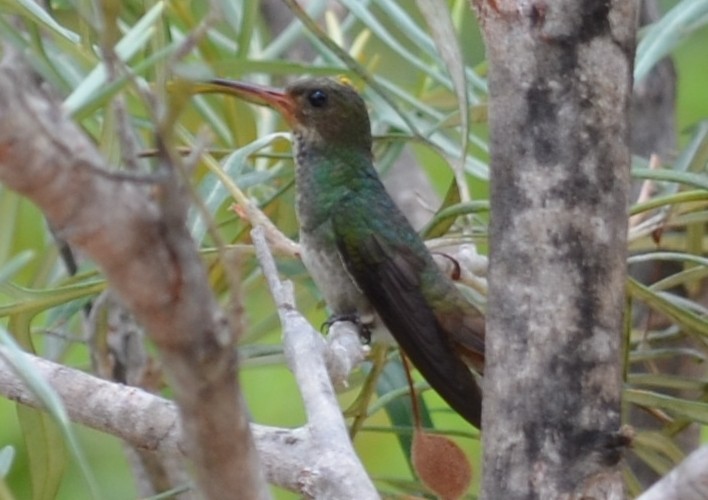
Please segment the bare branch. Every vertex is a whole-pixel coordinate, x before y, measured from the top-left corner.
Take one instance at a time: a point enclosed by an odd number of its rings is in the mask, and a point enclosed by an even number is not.
[[[118,437],[137,450],[154,452],[162,456],[183,457],[185,448],[182,437],[176,404],[138,388],[104,380],[72,368],[55,363],[30,354],[25,354],[27,363],[31,365],[34,372],[49,383],[61,399],[72,421]],[[268,480],[277,485],[313,498],[378,498],[355,456],[346,434],[335,436],[330,433],[329,426],[319,429],[311,422],[306,427],[290,430],[250,424]],[[24,405],[41,409],[42,403],[24,384],[4,359],[12,355],[6,348],[0,347],[0,395]],[[330,441],[330,437],[344,443],[341,447]],[[311,362],[313,356],[305,356],[301,363]]]
[[[176,404],[138,388],[104,380],[72,368],[61,365],[30,354],[25,354],[27,362],[31,365],[34,372],[48,382],[60,397],[72,421],[112,435],[121,439],[136,449],[177,457],[184,457],[184,446]],[[258,450],[262,457],[269,480],[278,485],[298,492],[307,481],[300,478],[312,476],[312,470],[307,467],[313,456],[320,456],[322,451],[309,449],[306,439],[308,432],[304,429],[289,430],[253,425],[252,430],[258,442]],[[11,354],[5,347],[0,347],[0,395],[21,404],[42,409],[42,403],[24,384],[5,360]]]
[[[279,281],[274,260],[268,248],[263,229],[255,228],[252,232],[252,237],[261,266],[277,305],[283,329],[283,342],[286,358],[300,389],[308,418],[306,430],[314,448],[320,450],[321,455],[313,465],[313,473],[305,492],[315,498],[355,498],[359,499],[378,498],[378,494],[363,468],[352,447],[338,402],[326,368],[326,344],[321,336],[296,309],[291,283]]]
[[[141,388],[150,392],[157,393],[162,384],[161,372],[159,365],[147,351],[144,331],[109,288],[94,300],[85,325],[92,362],[92,372],[103,378]],[[137,495],[143,497],[147,497],[178,488],[190,487],[192,483],[188,473],[184,457],[179,454],[148,450],[135,447],[124,441],[124,454],[131,467]],[[189,500],[198,496],[190,489],[174,495],[177,500]]]
[[[245,406],[238,390],[235,352],[232,333],[211,292],[199,255],[176,206],[177,180],[171,176],[163,184],[151,187],[112,176],[106,169],[102,158],[80,129],[66,116],[59,103],[51,98],[10,47],[5,47],[5,55],[0,67],[0,181],[36,203],[60,236],[92,258],[103,270],[109,282],[142,324],[158,347],[180,411],[188,456],[192,459],[199,488],[208,499],[232,498],[235,491],[250,499],[269,497],[249,430]]]
[[[110,382],[72,368],[61,365],[30,354],[24,354],[36,375],[46,380],[62,399],[70,419],[85,426],[114,435],[141,449],[179,455],[184,455],[184,447],[181,442],[181,431],[176,407],[174,403],[138,388]],[[34,408],[42,408],[42,403],[24,384],[5,360],[14,354],[4,347],[0,347],[0,394],[9,399]]]
[[[708,446],[703,446],[692,453],[680,464],[641,495],[637,500],[702,500],[708,497]]]

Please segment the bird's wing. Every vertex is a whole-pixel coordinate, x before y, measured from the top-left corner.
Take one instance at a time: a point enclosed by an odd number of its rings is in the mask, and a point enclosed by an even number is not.
[[[342,201],[332,214],[336,243],[346,268],[404,352],[429,383],[451,407],[476,427],[480,426],[482,393],[476,379],[455,350],[453,336],[445,330],[422,290],[423,273],[431,271],[422,252],[426,251],[422,245],[408,244],[418,237],[395,207],[382,219],[366,216],[372,212],[359,205],[365,201],[352,196]],[[403,236],[401,244],[383,236],[388,230],[396,237]]]
[[[436,299],[441,305],[434,312],[444,331],[450,335],[451,341],[455,344],[457,349],[463,356],[468,365],[473,367],[479,374],[483,374],[484,366],[486,322],[483,314],[457,290],[454,284],[450,283],[451,286],[437,290]],[[456,311],[458,313],[449,313],[448,310]]]

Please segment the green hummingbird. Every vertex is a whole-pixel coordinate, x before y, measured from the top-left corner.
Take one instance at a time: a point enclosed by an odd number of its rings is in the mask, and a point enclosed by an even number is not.
[[[215,91],[233,94],[251,102],[272,107],[283,115],[293,131],[296,168],[296,210],[300,228],[301,257],[335,319],[354,319],[365,332],[388,330],[413,364],[450,407],[475,426],[480,428],[482,391],[468,364],[481,374],[483,370],[485,324],[483,315],[464,297],[451,280],[440,271],[423,242],[386,191],[374,167],[369,115],[364,100],[350,85],[328,78],[301,79],[283,91],[224,79],[211,80]]]

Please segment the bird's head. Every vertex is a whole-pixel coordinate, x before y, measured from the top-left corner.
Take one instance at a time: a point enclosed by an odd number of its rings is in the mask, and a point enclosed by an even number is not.
[[[311,144],[327,144],[333,146],[351,146],[371,150],[371,137],[369,117],[364,101],[352,86],[346,83],[327,78],[306,78],[289,85],[284,91],[235,81],[220,79],[210,80],[208,91],[231,94],[253,103],[269,106],[281,113],[288,123],[303,142]]]

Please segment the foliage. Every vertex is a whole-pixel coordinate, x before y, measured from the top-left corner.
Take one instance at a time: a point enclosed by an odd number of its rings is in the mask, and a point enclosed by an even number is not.
[[[285,426],[303,423],[293,383],[283,366],[275,315],[256,264],[248,252],[248,224],[232,209],[233,199],[251,199],[291,238],[297,233],[293,210],[293,171],[288,138],[275,114],[225,97],[191,95],[190,86],[178,83],[217,76],[280,85],[302,74],[345,75],[360,88],[370,106],[378,167],[384,175],[406,150],[412,152],[445,202],[425,231],[428,236],[450,235],[486,249],[488,155],[483,52],[467,0],[429,2],[437,7],[424,15],[413,5],[387,0],[342,0],[337,15],[326,0],[313,0],[278,33],[254,2],[206,1],[50,2],[46,10],[31,0],[1,0],[0,28],[4,41],[21,48],[35,67],[64,98],[64,105],[112,164],[133,174],[154,173],[155,127],[170,122],[171,147],[185,155],[204,149],[189,178],[196,208],[188,223],[203,252],[214,290],[225,300],[232,293],[244,298],[246,333],[240,349],[245,358],[243,384],[255,421]],[[673,9],[656,25],[645,30],[638,52],[637,78],[642,78],[661,56],[675,50],[680,71],[681,150],[658,169],[637,158],[632,170],[636,179],[652,179],[655,193],[631,208],[632,215],[644,217],[630,232],[631,261],[670,261],[678,264],[674,273],[648,286],[630,279],[627,289],[628,319],[639,303],[669,319],[660,329],[627,321],[626,403],[648,409],[665,423],[659,432],[638,432],[635,453],[662,474],[683,458],[672,437],[692,422],[708,423],[708,405],[703,377],[677,377],[658,368],[656,361],[683,355],[703,363],[708,324],[704,295],[707,261],[708,179],[708,108],[681,108],[682,103],[697,99],[708,82],[697,69],[707,39],[708,1],[670,2]],[[0,317],[22,347],[79,368],[90,363],[82,317],[83,305],[106,289],[102,276],[86,261],[75,276],[68,276],[40,213],[0,185]],[[68,469],[46,465],[64,463],[67,445],[79,457],[73,438],[64,446],[62,436],[73,435],[64,419],[18,409],[22,419],[39,419],[45,432],[31,432],[30,425],[0,430],[0,447],[11,444],[17,452],[14,458],[3,448],[0,481],[19,498],[31,498],[26,485],[33,484],[33,498],[82,498],[88,487],[77,471],[87,469],[88,484],[97,481],[103,497],[131,498],[131,489],[110,493],[129,474],[123,460],[114,452],[98,460],[102,452],[94,437],[82,440],[95,459],[73,461]],[[420,491],[399,445],[410,448],[410,418],[406,404],[381,405],[384,401],[402,402],[401,378],[393,361],[379,387],[380,393],[356,442],[367,467],[383,491]],[[426,407],[436,431],[457,437],[478,465],[478,445],[466,424],[442,409],[439,398],[426,393]],[[283,257],[280,271],[296,283],[299,305],[317,325],[326,315],[317,293],[298,261]],[[220,247],[245,254],[240,291],[229,290]],[[677,350],[662,346],[670,338],[691,338],[696,347]],[[350,391],[341,395],[343,407],[350,405],[361,387],[355,380]],[[2,404],[3,421],[10,419],[10,404]],[[690,398],[669,390],[692,389]],[[298,53],[309,53],[311,62],[296,59]],[[637,374],[632,369],[638,364],[649,369]]]

